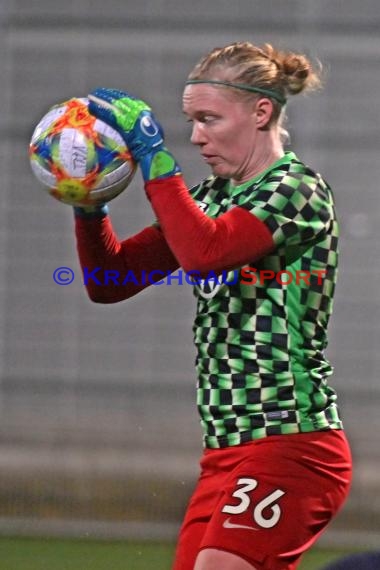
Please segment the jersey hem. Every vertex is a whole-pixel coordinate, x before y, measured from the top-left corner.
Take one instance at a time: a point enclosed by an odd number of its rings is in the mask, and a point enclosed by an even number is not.
[[[204,444],[204,448],[213,449],[223,448],[237,446],[254,440],[263,439],[267,437],[317,432],[336,430],[340,431],[344,429],[343,423],[340,420],[327,425],[317,427],[308,421],[294,426],[285,425],[268,426],[265,428],[267,433],[258,433],[256,430],[236,433],[229,436],[204,436],[203,442]]]

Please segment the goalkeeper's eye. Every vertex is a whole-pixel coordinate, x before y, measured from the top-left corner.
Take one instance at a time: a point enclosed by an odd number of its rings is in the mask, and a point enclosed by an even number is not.
[[[217,117],[214,115],[206,115],[199,119],[199,122],[206,124],[215,121]]]
[[[203,115],[194,119],[192,118],[188,118],[187,117],[186,122],[190,124],[194,124],[194,122],[205,124],[212,122],[218,118],[214,115]]]

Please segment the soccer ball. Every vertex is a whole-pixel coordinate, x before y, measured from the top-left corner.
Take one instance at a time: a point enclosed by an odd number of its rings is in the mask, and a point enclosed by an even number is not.
[[[106,203],[121,193],[130,183],[136,170],[136,164],[121,136],[110,126],[90,114],[88,110],[88,100],[84,98],[74,98],[53,106],[41,119],[34,130],[29,147],[29,154],[32,171],[50,195],[62,202],[76,206],[86,206]]]

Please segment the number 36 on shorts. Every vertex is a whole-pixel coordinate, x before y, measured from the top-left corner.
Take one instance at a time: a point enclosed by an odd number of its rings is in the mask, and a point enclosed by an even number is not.
[[[252,478],[241,478],[237,480],[237,488],[231,495],[240,502],[235,505],[225,505],[221,512],[233,515],[242,514],[252,508],[253,519],[258,526],[265,529],[270,529],[277,525],[281,517],[281,509],[278,502],[285,493],[283,490],[277,489],[256,503],[254,490],[259,486],[258,481]],[[265,509],[266,511],[264,516]]]

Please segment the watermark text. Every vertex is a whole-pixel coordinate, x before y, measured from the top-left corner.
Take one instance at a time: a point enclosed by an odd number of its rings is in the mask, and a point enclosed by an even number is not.
[[[321,285],[327,273],[327,269],[297,270],[293,271],[287,270],[274,271],[269,269],[259,269],[249,266],[239,269],[218,273],[211,271],[205,275],[196,270],[186,272],[180,269],[174,272],[157,269],[149,271],[143,271],[138,275],[131,270],[122,274],[119,270],[97,267],[90,269],[86,267],[82,268],[84,285],[111,286],[124,286],[131,284],[138,286],[145,286],[152,285],[156,286],[165,285],[182,285],[186,284],[202,286],[206,283],[221,285],[234,285],[238,283],[242,285],[270,286],[287,286],[291,284],[307,286],[314,284]],[[73,282],[75,277],[74,272],[71,268],[63,266],[54,270],[53,279],[58,285],[67,285]]]

